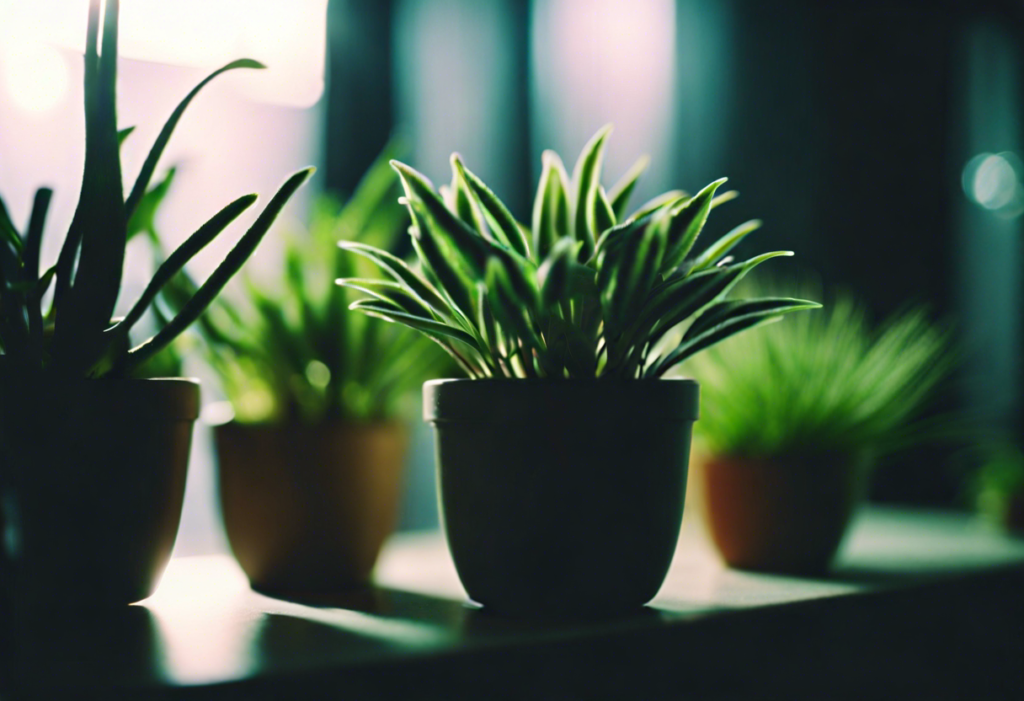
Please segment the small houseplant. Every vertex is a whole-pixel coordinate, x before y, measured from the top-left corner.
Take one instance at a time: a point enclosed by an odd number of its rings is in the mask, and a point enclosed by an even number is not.
[[[989,522],[1013,534],[1024,535],[1024,455],[1019,446],[1004,438],[985,447],[981,464],[971,480],[971,488],[974,504],[978,512]]]
[[[918,412],[953,364],[946,331],[929,322],[923,310],[912,309],[891,317],[877,329],[870,327],[865,310],[848,296],[840,295],[825,311],[731,339],[690,362],[684,369],[703,384],[705,410],[696,432],[702,460],[703,508],[711,537],[727,564],[743,569],[815,575],[826,570],[835,555],[858,502],[867,486],[870,468],[878,457],[914,442],[924,434]]]
[[[715,194],[724,180],[715,181],[693,196],[671,191],[627,215],[628,200],[642,168],[634,168],[610,191],[600,184],[607,126],[587,144],[570,179],[556,154],[546,152],[530,227],[519,223],[494,193],[453,154],[453,183],[439,194],[424,176],[403,163],[393,163],[403,182],[418,265],[413,268],[375,248],[342,241],[341,247],[374,260],[391,278],[387,283],[360,286],[368,296],[351,308],[420,330],[450,353],[471,379],[427,382],[424,391],[424,416],[435,427],[442,511],[448,544],[462,582],[471,597],[489,609],[513,615],[588,615],[630,609],[650,601],[661,585],[674,553],[682,512],[691,425],[697,417],[698,389],[694,381],[658,379],[679,362],[728,336],[816,303],[784,298],[724,301],[727,291],[754,266],[787,252],[768,253],[737,264],[722,260],[759,222],[742,224],[697,255],[689,255],[711,209],[732,196]],[[668,333],[690,319],[682,341],[663,346]]]
[[[51,192],[40,189],[24,236],[0,207],[0,411],[0,476],[3,501],[4,552],[0,565],[4,585],[19,610],[65,603],[94,605],[130,603],[150,595],[170,555],[180,514],[192,424],[198,408],[198,385],[189,379],[137,380],[125,379],[194,321],[253,251],[289,198],[312,173],[308,168],[291,176],[224,260],[176,316],[150,338],[134,346],[129,333],[170,278],[257,198],[245,195],[216,214],[169,256],[124,318],[113,318],[120,291],[129,223],[142,206],[155,168],[172,132],[191,100],[212,78],[231,69],[261,67],[253,60],[236,61],[213,73],[185,98],[163,128],[128,196],[124,197],[118,144],[131,130],[117,131],[115,99],[119,2],[106,0],[101,51],[99,46],[100,0],[90,0],[85,65],[86,147],[85,167],[78,206],[55,265],[42,272],[38,253]]]
[[[338,239],[390,249],[409,224],[405,211],[394,204],[400,188],[385,151],[344,204],[326,196],[315,205],[308,231],[294,231],[286,240],[284,272],[259,282],[245,276],[245,295],[222,297],[197,328],[205,339],[206,358],[219,376],[236,418],[215,428],[222,513],[230,546],[254,587],[265,591],[328,592],[366,584],[385,538],[393,531],[396,520],[409,431],[401,417],[413,390],[451,364],[441,349],[413,331],[346,311],[352,296],[334,283],[337,278],[360,278],[353,285],[379,285],[376,266],[343,253],[336,245]]]

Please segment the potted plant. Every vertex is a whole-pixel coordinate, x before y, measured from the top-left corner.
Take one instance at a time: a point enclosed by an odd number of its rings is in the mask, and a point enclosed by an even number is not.
[[[258,280],[246,275],[244,295],[222,297],[197,328],[205,339],[206,356],[232,405],[234,420],[214,427],[219,467],[219,491],[225,530],[234,555],[256,589],[293,594],[331,592],[366,584],[384,541],[396,523],[409,432],[402,416],[413,390],[451,364],[439,347],[412,331],[345,311],[352,298],[335,284],[337,278],[358,278],[356,286],[381,284],[376,266],[342,253],[336,245],[338,239],[390,249],[409,224],[405,211],[393,204],[401,189],[388,163],[389,146],[344,205],[327,196],[315,205],[309,229],[285,237],[284,272]]]
[[[402,179],[419,266],[412,267],[372,247],[342,241],[341,247],[374,260],[392,279],[387,283],[361,286],[368,297],[351,308],[415,328],[443,346],[471,379],[427,382],[424,389],[424,416],[435,428],[443,523],[456,568],[469,596],[490,610],[511,615],[594,615],[632,609],[649,601],[659,589],[673,556],[681,520],[692,422],[697,418],[698,388],[691,380],[660,380],[677,363],[728,336],[816,303],[790,299],[722,300],[731,287],[753,267],[784,252],[768,253],[737,264],[723,259],[759,222],[741,224],[698,255],[689,255],[711,209],[733,196],[715,194],[724,179],[712,183],[693,196],[670,191],[627,215],[628,200],[642,169],[642,163],[609,191],[600,184],[607,126],[587,144],[570,179],[557,155],[546,151],[530,227],[519,223],[494,193],[453,154],[453,183],[439,194],[424,176],[403,163],[393,163]],[[683,339],[669,344],[667,334],[692,317]]]
[[[735,338],[692,360],[684,369],[702,383],[706,407],[696,434],[702,463],[703,507],[711,538],[727,564],[739,568],[782,573],[821,574],[829,567],[865,488],[875,459],[923,437],[923,422],[915,420],[931,393],[953,365],[946,331],[931,324],[922,310],[915,308],[890,318],[875,331],[868,322],[865,311],[848,296],[841,296],[825,311]]]
[[[65,605],[129,604],[151,594],[169,557],[180,514],[191,428],[198,406],[198,385],[187,379],[139,380],[125,379],[193,322],[250,255],[291,195],[310,176],[311,168],[291,176],[224,260],[175,317],[144,342],[133,344],[129,334],[168,280],[256,199],[255,194],[242,197],[218,212],[169,256],[125,317],[113,318],[120,291],[129,224],[143,205],[155,167],[174,128],[195,94],[215,76],[232,69],[262,67],[252,60],[236,61],[213,73],[185,98],[163,128],[127,198],[123,195],[119,143],[131,130],[117,131],[115,101],[119,2],[107,0],[103,21],[102,51],[98,45],[101,0],[90,0],[85,60],[86,160],[79,203],[55,266],[40,269],[40,244],[51,192],[41,189],[23,235],[0,207],[0,452],[0,485],[4,536],[0,572],[9,602],[18,610]]]
[[[980,466],[972,478],[970,484],[975,507],[985,520],[1015,535],[1024,535],[1024,455],[1018,445],[1005,438],[984,447]]]

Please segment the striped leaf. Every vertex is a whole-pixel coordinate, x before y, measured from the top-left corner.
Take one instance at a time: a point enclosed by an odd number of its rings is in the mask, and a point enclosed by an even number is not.
[[[611,126],[607,124],[586,145],[577,162],[573,174],[573,182],[575,189],[575,197],[573,215],[573,230],[576,240],[583,242],[580,257],[581,261],[589,260],[593,253],[599,233],[598,226],[598,195],[603,158],[606,141],[611,131]]]
[[[630,199],[640,177],[646,170],[650,161],[649,156],[644,155],[635,162],[621,179],[608,192],[609,199],[617,221],[621,221],[626,218]]]
[[[533,206],[532,221],[533,251],[537,260],[544,260],[558,241],[570,233],[570,205],[568,193],[568,180],[561,159],[552,151],[544,151],[542,158],[542,172]]]

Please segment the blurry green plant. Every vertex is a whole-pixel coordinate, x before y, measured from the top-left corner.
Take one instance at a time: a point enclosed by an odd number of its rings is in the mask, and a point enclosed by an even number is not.
[[[1008,440],[985,447],[983,463],[971,480],[971,490],[975,506],[980,514],[991,523],[1003,525],[1018,529],[1024,527],[1020,520],[1024,514],[1020,513],[1021,504],[1024,499],[1024,455],[1019,447]]]
[[[829,453],[856,454],[868,449],[877,456],[905,446],[922,436],[926,425],[918,419],[923,406],[954,365],[948,331],[931,323],[923,309],[912,309],[893,316],[875,329],[869,324],[865,310],[848,295],[839,295],[825,310],[762,329],[731,340],[690,361],[682,370],[702,383],[702,415],[694,432],[710,454],[759,458]],[[764,294],[779,289],[777,285],[751,284],[750,294]]]
[[[628,200],[647,162],[642,159],[609,191],[601,185],[603,154],[610,127],[605,127],[586,145],[570,180],[558,155],[546,151],[530,227],[520,224],[492,191],[453,154],[451,185],[437,193],[426,177],[403,163],[392,162],[404,185],[418,267],[414,267],[369,244],[342,241],[341,247],[375,261],[390,279],[385,281],[345,280],[341,283],[370,296],[352,304],[350,308],[422,331],[452,355],[471,378],[656,378],[692,355],[732,335],[790,312],[820,306],[813,302],[784,298],[722,301],[737,281],[761,262],[790,252],[771,252],[734,265],[724,256],[761,222],[741,224],[695,257],[689,255],[710,211],[736,194],[714,195],[724,179],[713,182],[692,197],[680,191],[666,192],[627,216]],[[673,328],[696,315],[682,339],[668,348],[658,345]]]
[[[409,222],[404,210],[393,205],[400,192],[397,178],[387,163],[391,147],[375,162],[345,204],[327,195],[315,203],[308,231],[293,231],[286,239],[284,274],[267,284],[243,275],[244,294],[221,298],[197,328],[206,340],[207,360],[219,376],[239,422],[316,422],[329,419],[372,420],[393,418],[412,391],[453,364],[433,343],[405,329],[346,311],[351,295],[334,285],[337,278],[355,278],[365,285],[377,285],[376,266],[344,254],[337,246],[338,239],[391,250]]]
[[[163,127],[126,199],[123,193],[119,145],[133,129],[117,130],[115,95],[119,0],[106,0],[101,53],[99,49],[100,0],[90,0],[85,66],[86,156],[80,199],[55,266],[40,272],[41,240],[52,191],[43,187],[36,194],[27,229],[20,235],[0,202],[0,366],[6,371],[45,371],[68,377],[125,377],[164,348],[198,318],[255,249],[291,195],[306,181],[313,169],[301,170],[290,177],[216,270],[153,336],[133,347],[128,334],[167,283],[199,252],[257,199],[249,194],[232,202],[203,225],[163,262],[138,300],[122,320],[112,318],[122,284],[125,253],[132,221],[143,221],[154,201],[149,186],[158,162],[182,114],[199,91],[214,77],[232,69],[264,67],[253,60],[237,60],[212,73],[186,96]],[[43,312],[44,299],[53,286],[50,308]]]

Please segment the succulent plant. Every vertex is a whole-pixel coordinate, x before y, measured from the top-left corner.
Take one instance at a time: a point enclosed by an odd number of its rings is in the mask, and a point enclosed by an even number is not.
[[[315,203],[308,231],[293,231],[285,238],[285,270],[271,279],[243,277],[244,295],[223,295],[196,327],[204,338],[207,360],[217,373],[238,420],[246,422],[315,422],[328,419],[375,420],[394,417],[411,391],[453,363],[435,344],[407,329],[346,312],[352,294],[333,284],[338,277],[355,278],[367,286],[379,283],[376,266],[343,253],[336,245],[339,239],[391,250],[409,223],[405,211],[393,205],[401,187],[387,160],[394,146],[389,146],[363,177],[357,189],[345,203],[326,195]]]
[[[643,159],[608,191],[601,184],[603,155],[610,127],[603,128],[585,146],[570,180],[557,154],[545,152],[530,228],[518,222],[495,194],[453,154],[451,185],[437,192],[427,178],[404,163],[392,162],[403,182],[418,265],[413,267],[381,250],[361,243],[341,242],[340,247],[373,260],[392,278],[387,282],[341,281],[370,296],[351,305],[352,309],[418,329],[445,348],[472,378],[658,378],[687,358],[729,336],[797,310],[816,308],[818,303],[786,298],[723,300],[731,288],[754,267],[771,258],[792,254],[781,250],[736,263],[726,257],[733,247],[761,224],[755,220],[741,225],[693,257],[690,252],[711,210],[734,197],[736,193],[715,194],[726,179],[716,180],[692,196],[680,191],[667,192],[627,215],[628,202],[645,165]],[[682,339],[669,343],[670,331],[690,319]]]
[[[115,90],[117,59],[119,1],[107,0],[103,19],[102,48],[99,47],[101,0],[90,0],[85,60],[86,158],[79,202],[55,265],[40,271],[41,238],[52,192],[45,188],[38,190],[25,234],[19,233],[0,203],[0,368],[12,370],[45,371],[63,376],[92,378],[125,376],[162,349],[196,320],[252,253],[290,197],[313,172],[309,168],[291,175],[236,245],[175,317],[144,342],[133,346],[128,333],[149,308],[163,287],[200,251],[256,200],[256,195],[246,195],[229,204],[207,221],[165,260],[134,305],[122,320],[113,318],[121,287],[126,246],[132,219],[145,216],[145,208],[151,204],[149,186],[159,160],[181,116],[197,93],[214,78],[229,70],[263,68],[258,62],[246,59],[230,63],[203,79],[179,104],[162,129],[126,198],[123,189],[119,146],[132,129],[117,130]],[[52,285],[52,299],[45,313],[42,307]]]
[[[934,420],[923,424],[919,414],[941,380],[948,375],[956,359],[950,347],[948,330],[931,323],[923,309],[909,309],[886,320],[876,329],[868,321],[866,310],[850,296],[842,293],[825,310],[729,340],[682,367],[685,373],[701,381],[704,411],[694,431],[709,452],[719,455],[765,458],[830,453],[851,454],[867,450],[876,455],[899,448],[937,429]],[[755,294],[776,291],[780,285],[761,283],[745,287]]]

